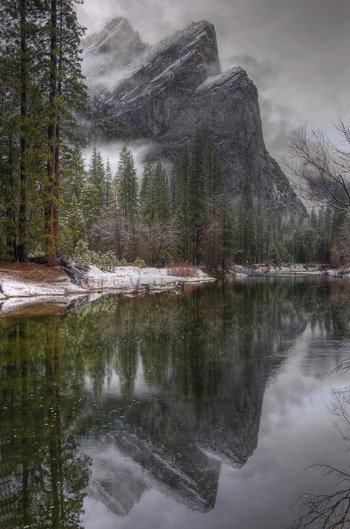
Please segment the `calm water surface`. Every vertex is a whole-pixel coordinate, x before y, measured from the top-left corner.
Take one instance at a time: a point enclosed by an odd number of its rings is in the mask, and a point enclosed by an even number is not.
[[[342,283],[298,278],[270,280],[265,278],[221,285],[212,285],[177,296],[165,295],[127,301],[110,295],[90,303],[74,305],[58,314],[45,309],[37,313],[0,318],[0,529],[18,528],[91,529],[285,529],[298,516],[301,497],[330,492],[337,476],[306,467],[322,462],[347,472],[350,444],[347,439],[350,375],[350,290]]]

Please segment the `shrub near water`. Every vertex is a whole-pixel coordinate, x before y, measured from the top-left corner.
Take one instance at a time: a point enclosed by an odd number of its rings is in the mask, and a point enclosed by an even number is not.
[[[76,264],[85,266],[94,265],[98,267],[104,271],[113,271],[117,265],[125,265],[126,262],[119,263],[115,255],[111,250],[105,253],[99,253],[95,251],[89,249],[87,243],[84,241],[79,241],[72,257],[72,261]]]
[[[188,264],[177,263],[179,264],[170,265],[167,269],[167,274],[171,276],[186,277],[196,277],[197,273],[196,272],[197,268],[193,266]]]

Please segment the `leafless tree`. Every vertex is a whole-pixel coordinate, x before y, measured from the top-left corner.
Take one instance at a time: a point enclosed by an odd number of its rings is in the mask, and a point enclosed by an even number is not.
[[[330,204],[336,211],[350,211],[350,124],[340,120],[335,125],[335,130],[341,139],[336,143],[328,138],[324,132],[312,130],[305,126],[293,131],[290,136],[290,158],[285,160],[285,165],[305,198],[321,205]]]
[[[325,463],[321,463],[311,467],[318,470],[322,476],[333,476],[334,482],[332,493],[319,495],[311,494],[305,494],[302,498],[300,504],[300,516],[292,529],[350,529],[350,473],[341,469],[339,469]],[[331,407],[331,412],[337,419],[336,426],[345,443],[350,443],[350,390],[333,390],[333,399]]]
[[[172,223],[155,223],[151,225],[145,224],[140,224],[139,229],[140,244],[142,251],[142,255],[144,255],[147,261],[151,262],[153,264],[159,264],[163,261],[175,256],[177,243],[179,235],[175,225]]]

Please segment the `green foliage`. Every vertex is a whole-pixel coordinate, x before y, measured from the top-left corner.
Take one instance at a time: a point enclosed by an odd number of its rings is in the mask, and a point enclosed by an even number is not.
[[[131,227],[135,225],[138,209],[138,186],[136,170],[132,152],[124,144],[120,155],[116,180],[117,188],[117,203],[126,221],[127,226]]]
[[[140,193],[140,212],[143,223],[150,224],[157,222],[161,222],[165,223],[169,220],[170,210],[170,199],[168,181],[167,175],[165,170],[162,166],[160,162],[153,165],[147,164],[145,167]]]
[[[84,241],[86,234],[86,230],[87,226],[86,222],[86,218],[77,198],[73,195],[72,199],[66,207],[66,213],[61,222],[61,253],[65,256],[69,256],[74,254],[74,252],[80,241]]]
[[[95,146],[91,157],[90,164],[87,177],[87,182],[95,191],[95,210],[98,216],[102,214],[103,209],[107,207],[108,198],[107,194],[108,190],[105,167],[102,158],[100,151]]]
[[[227,255],[227,245],[228,241],[227,232],[228,219],[225,198],[225,185],[223,169],[217,152],[213,145],[204,141],[202,134],[198,132],[191,145],[184,148],[174,165],[171,187],[171,210],[180,235],[179,252],[182,259],[196,264],[203,260],[207,264],[212,264],[225,259],[223,254]],[[221,212],[222,203],[225,202],[225,206]]]
[[[143,268],[147,265],[146,264],[144,260],[144,259],[137,257],[134,262],[134,265],[138,267]]]
[[[75,249],[71,256],[71,259],[75,264],[84,266],[93,265],[97,266],[104,271],[113,271],[117,265],[125,264],[127,263],[119,263],[115,255],[112,251],[108,251],[105,253],[99,253],[88,248],[88,244],[84,241],[80,240],[76,245]]]
[[[254,260],[256,248],[256,229],[255,214],[250,176],[245,178],[245,183],[241,200],[239,204],[238,214],[240,249],[243,255],[243,259],[245,263],[252,263]]]
[[[45,246],[49,258],[56,259],[58,250],[58,221],[61,191],[64,204],[70,188],[79,187],[80,170],[77,170],[75,155],[80,144],[79,129],[76,125],[77,111],[84,112],[86,105],[86,92],[81,72],[80,41],[84,30],[77,21],[76,4],[79,0],[59,0],[55,2],[38,2],[1,0],[0,7],[0,190],[0,236],[1,244],[0,257],[25,261],[37,246]]]

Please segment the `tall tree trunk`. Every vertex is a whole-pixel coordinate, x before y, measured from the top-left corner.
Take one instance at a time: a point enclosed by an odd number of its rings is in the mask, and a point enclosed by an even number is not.
[[[60,116],[58,111],[56,119],[56,134],[55,157],[55,172],[54,191],[55,201],[53,215],[54,226],[53,228],[57,254],[59,250],[59,212],[60,190]],[[60,100],[62,93],[62,73],[63,51],[63,2],[59,0],[60,11],[59,16],[59,37],[57,40],[57,44],[59,40],[58,48],[57,81],[57,96]]]
[[[7,198],[6,217],[7,221],[6,240],[6,254],[11,257],[17,260],[18,258],[17,235],[17,231],[16,227],[17,219],[14,201],[16,194],[14,172],[14,148],[12,135],[10,133],[8,141],[8,160],[7,167],[8,181]]]
[[[27,7],[27,0],[20,0],[20,23],[21,45],[21,50],[20,69],[21,67],[20,80],[21,87],[20,90],[20,194],[19,217],[19,236],[18,257],[20,262],[27,262],[28,258],[27,246],[28,230],[27,180],[27,173],[26,160],[27,148],[26,129],[27,107],[28,73],[27,46],[27,29],[26,25]]]
[[[49,100],[49,115],[48,138],[49,155],[48,162],[48,178],[46,196],[47,203],[45,214],[46,238],[46,250],[48,263],[49,267],[58,265],[58,247],[56,235],[55,223],[56,209],[58,208],[57,199],[57,193],[56,166],[57,156],[56,151],[57,147],[57,81],[58,75],[57,62],[57,0],[51,0],[51,29],[50,52],[50,77]]]

